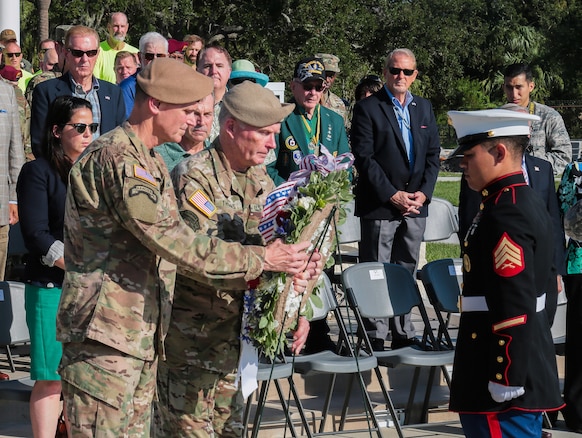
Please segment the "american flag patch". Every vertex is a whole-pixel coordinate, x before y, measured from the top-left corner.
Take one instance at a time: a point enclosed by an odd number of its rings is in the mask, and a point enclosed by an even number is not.
[[[200,211],[209,218],[213,216],[216,212],[216,207],[213,202],[209,199],[207,195],[200,190],[195,191],[188,199],[189,202]]]
[[[141,167],[136,164],[134,164],[134,175],[135,177],[145,181],[156,186],[157,186],[157,184],[156,180],[147,170],[142,167]]]

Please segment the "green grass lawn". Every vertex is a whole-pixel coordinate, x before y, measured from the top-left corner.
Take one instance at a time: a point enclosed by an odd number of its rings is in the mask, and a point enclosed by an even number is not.
[[[426,256],[427,262],[447,258],[458,258],[460,255],[460,248],[458,244],[450,244],[435,242],[430,242],[426,244]]]
[[[458,258],[460,253],[460,248],[458,244],[449,244],[437,242],[431,242],[426,244],[426,254],[427,262],[445,258]],[[459,200],[460,181],[437,181],[433,196],[445,199],[452,203],[453,205],[458,206]],[[460,173],[446,172],[440,172],[438,176],[460,176]]]

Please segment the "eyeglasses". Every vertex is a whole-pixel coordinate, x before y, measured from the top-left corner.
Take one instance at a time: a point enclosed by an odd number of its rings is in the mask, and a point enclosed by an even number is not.
[[[155,54],[153,53],[145,53],[144,58],[149,61],[151,61],[155,58],[158,57],[158,58],[162,57],[166,57],[166,55],[162,53]]]
[[[86,132],[88,126],[90,130],[93,135],[97,130],[99,126],[99,123],[83,124],[85,123],[67,123],[64,125],[72,126],[74,127],[77,132],[77,133],[82,134]]]
[[[94,57],[98,54],[98,49],[89,50],[87,51],[83,51],[81,50],[68,48],[67,50],[75,57],[80,58],[86,55],[90,58]]]
[[[415,70],[413,69],[404,69],[393,67],[389,67],[388,69],[391,75],[398,75],[402,72],[403,72],[405,76],[411,76],[414,74]]]
[[[317,92],[321,92],[324,88],[323,84],[320,84],[316,85],[312,83],[311,84],[301,83],[302,87],[303,87],[304,91],[310,91],[314,90]]]
[[[6,52],[6,54],[8,58],[19,57],[21,56],[21,52],[10,53]]]

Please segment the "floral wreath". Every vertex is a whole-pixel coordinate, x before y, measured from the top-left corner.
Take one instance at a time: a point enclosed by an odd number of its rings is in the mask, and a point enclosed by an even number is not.
[[[353,198],[350,187],[349,170],[354,160],[352,153],[344,153],[337,157],[332,156],[324,146],[320,145],[321,156],[306,155],[300,164],[300,170],[292,173],[288,181],[278,187],[268,195],[259,229],[267,244],[277,238],[282,239],[286,243],[295,243],[308,240],[312,243],[307,251],[311,254],[316,248],[320,251],[325,268],[334,266],[332,254],[336,244],[335,226],[344,222],[346,217],[345,206]],[[284,273],[264,273],[259,279],[249,283],[249,289],[245,292],[241,334],[241,340],[255,347],[270,359],[283,352],[287,333],[294,328],[300,315],[309,319],[314,314],[311,305],[322,308],[322,303],[317,294],[322,279],[311,279],[305,292],[299,295],[294,292],[291,278]]]

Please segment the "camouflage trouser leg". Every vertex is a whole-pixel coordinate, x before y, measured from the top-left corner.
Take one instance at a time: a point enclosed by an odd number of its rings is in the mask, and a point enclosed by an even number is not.
[[[195,367],[189,367],[183,370],[170,369],[161,361],[158,376],[158,402],[155,406],[155,436],[159,438],[173,436],[203,438],[217,437],[232,438],[242,437],[242,419],[244,404],[240,390],[235,387],[236,374],[222,375]]]
[[[157,359],[153,361],[144,361],[124,354],[109,347],[93,342],[81,343],[69,343],[63,345],[63,358],[60,371],[62,379],[64,404],[71,427],[71,436],[78,437],[118,438],[123,437],[150,437],[152,402],[155,392],[155,383],[157,367]]]

